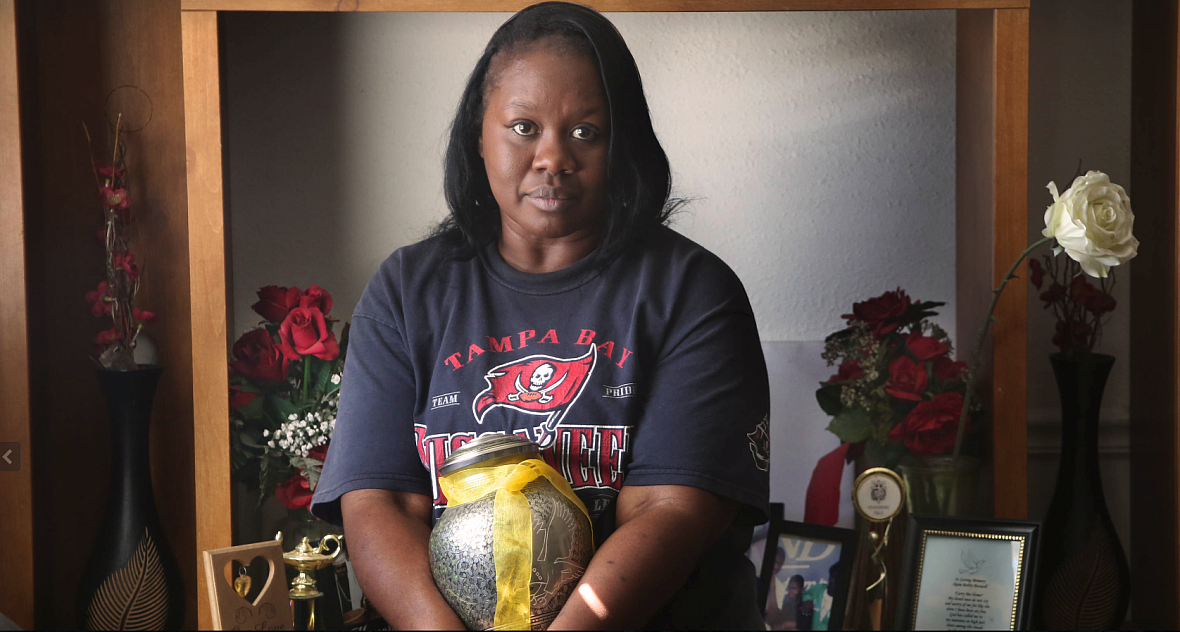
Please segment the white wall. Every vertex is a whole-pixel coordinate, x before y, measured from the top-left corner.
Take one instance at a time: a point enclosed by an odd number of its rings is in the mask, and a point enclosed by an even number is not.
[[[837,326],[852,302],[901,285],[920,298],[953,301],[954,145],[954,14],[941,12],[848,13],[616,14],[611,17],[630,44],[644,79],[656,127],[674,168],[675,194],[697,199],[675,226],[722,256],[746,282],[765,340],[819,340]],[[445,132],[468,72],[504,14],[230,15],[227,21],[229,193],[233,211],[236,316],[238,332],[256,320],[248,310],[259,285],[320,283],[335,293],[341,314],[348,315],[370,273],[392,249],[416,240],[444,214],[440,168]],[[953,308],[947,305],[943,325],[953,327]]]
[[[674,227],[722,256],[742,278],[753,303],[775,383],[773,497],[787,503],[788,517],[802,518],[802,494],[817,456],[837,445],[811,393],[831,372],[818,358],[821,339],[839,327],[851,304],[901,285],[916,298],[947,301],[939,322],[954,334],[954,12],[919,12],[670,14],[615,14],[610,16],[627,40],[643,76],[655,126],[674,170],[674,194],[696,199]],[[507,14],[227,15],[226,140],[234,267],[235,331],[241,333],[259,320],[249,309],[259,286],[322,284],[336,297],[335,317],[348,318],[372,270],[395,248],[418,240],[446,212],[441,192],[441,163],[446,130],[466,78],[487,40]]]

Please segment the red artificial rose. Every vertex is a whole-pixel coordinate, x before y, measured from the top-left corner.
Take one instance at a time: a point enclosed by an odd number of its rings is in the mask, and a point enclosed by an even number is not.
[[[233,356],[238,359],[229,363],[230,368],[238,374],[255,381],[269,381],[280,382],[286,379],[287,373],[288,359],[279,347],[275,345],[270,335],[265,329],[259,328],[243,334],[233,345]]]
[[[327,316],[331,311],[333,304],[332,298],[328,291],[317,285],[311,285],[302,294],[299,300],[299,306],[305,308],[311,309],[312,308],[319,309],[321,313]]]
[[[97,317],[111,314],[111,303],[104,298],[110,297],[108,281],[102,281],[97,285],[97,289],[86,293],[85,298],[91,305],[92,314]]]
[[[145,310],[141,310],[138,308],[133,308],[132,311],[134,320],[147,324],[152,324],[158,321],[158,316],[152,312]]]
[[[864,372],[856,360],[847,360],[840,365],[836,374],[830,377],[826,384],[835,384],[855,380],[860,378]]]
[[[936,378],[942,382],[952,382],[960,380],[964,372],[968,370],[968,366],[966,362],[952,360],[946,356],[941,356],[933,360],[933,371]]]
[[[944,355],[949,351],[946,342],[933,337],[923,336],[920,331],[915,330],[909,334],[906,339],[906,344],[920,363]]]
[[[260,395],[256,393],[246,392],[241,391],[239,387],[235,385],[229,385],[230,395],[229,402],[231,410],[236,410],[244,407]]]
[[[932,400],[919,403],[908,415],[904,421],[893,428],[890,433],[890,439],[894,441],[903,441],[907,449],[914,454],[925,455],[945,454],[952,451],[955,443],[959,419],[963,405],[963,396],[955,392],[947,392],[935,396]],[[967,429],[971,428],[969,416],[967,422]]]
[[[125,172],[125,169],[114,169],[110,164],[104,164],[97,167],[98,173],[108,178],[119,178],[123,176]]]
[[[1030,269],[1030,281],[1038,290],[1042,287],[1044,270],[1039,260],[1035,259],[1030,259],[1028,264]]]
[[[878,337],[886,335],[896,329],[899,324],[895,321],[902,316],[911,304],[911,300],[905,292],[899,288],[897,290],[886,292],[880,296],[864,302],[853,303],[853,314],[845,314],[841,317],[851,322],[855,321],[864,323],[870,327]]]
[[[132,281],[136,280],[140,273],[138,266],[134,262],[135,255],[130,251],[122,253],[115,253],[113,264],[114,267],[123,269],[130,279]]]
[[[113,327],[111,329],[99,332],[94,339],[95,344],[104,347],[109,345],[123,338],[123,334],[119,332]]]
[[[297,307],[292,309],[280,326],[279,332],[283,353],[290,359],[297,359],[301,356],[311,355],[326,361],[335,360],[339,354],[339,346],[322,313],[318,309]]]
[[[890,363],[889,370],[890,379],[885,388],[886,392],[900,399],[912,401],[921,401],[928,383],[928,377],[924,368],[906,356],[900,356]]]
[[[1080,305],[1085,305],[1094,294],[1097,293],[1097,289],[1086,280],[1084,276],[1080,275],[1072,280],[1070,284],[1070,298],[1076,303]]]
[[[1085,308],[1093,314],[1098,315],[1112,311],[1117,307],[1117,302],[1110,294],[1099,291],[1094,291],[1087,299],[1084,304]]]
[[[308,457],[322,461],[326,460],[326,456],[328,449],[328,444],[322,444],[324,445],[317,446],[309,450]]]
[[[117,210],[126,209],[130,204],[126,189],[115,189],[109,186],[104,186],[100,188],[100,194],[104,205],[112,209]]]
[[[1040,296],[1040,300],[1044,301],[1046,308],[1061,298],[1065,292],[1065,288],[1054,281]]]
[[[283,506],[291,510],[308,508],[313,496],[308,480],[302,474],[295,474],[284,482],[276,486],[275,495]]]
[[[1060,348],[1061,352],[1067,352],[1073,349],[1079,349],[1087,346],[1087,339],[1091,332],[1090,326],[1083,322],[1073,322],[1072,327],[1064,321],[1058,321],[1056,324],[1056,332],[1052,339],[1052,343]]]
[[[291,309],[299,305],[302,293],[298,287],[281,287],[272,285],[263,287],[256,292],[260,300],[252,305],[252,309],[258,313],[269,322],[280,323],[286,318]]]

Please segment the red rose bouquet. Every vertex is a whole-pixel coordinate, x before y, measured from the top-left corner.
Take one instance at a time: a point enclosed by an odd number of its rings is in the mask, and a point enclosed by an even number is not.
[[[862,446],[870,462],[893,467],[908,453],[922,456],[946,454],[953,450],[967,379],[967,363],[952,360],[953,348],[946,331],[926,319],[938,314],[933,309],[945,303],[913,301],[901,288],[866,301],[854,304],[852,313],[843,315],[849,326],[827,337],[822,357],[831,365],[838,365],[837,372],[817,389],[817,399],[823,411],[833,417],[828,429],[846,444]]]
[[[85,294],[91,313],[98,318],[111,318],[111,327],[97,333],[94,339],[96,362],[107,369],[132,370],[139,368],[133,357],[139,334],[144,326],[158,321],[154,313],[134,307],[142,272],[129,245],[127,231],[134,221],[126,188],[125,148],[120,137],[121,115],[114,129],[114,146],[110,163],[95,164],[91,146],[91,164],[103,218],[103,227],[95,232],[95,240],[105,248],[105,280],[98,283],[95,289]],[[91,141],[89,134],[84,125],[89,146]]]
[[[953,345],[945,331],[929,320],[944,303],[914,301],[901,288],[853,305],[852,313],[843,315],[848,327],[827,336],[822,357],[838,370],[815,392],[819,405],[833,419],[827,428],[843,442],[841,446],[818,461],[806,497],[805,521],[831,525],[837,522],[839,488],[845,463],[863,455],[870,465],[896,468],[909,454],[918,457],[950,454],[954,449],[969,380],[968,363],[953,360]],[[964,421],[970,427],[969,416]]]
[[[349,327],[345,324],[338,342],[333,330],[336,320],[329,317],[333,305],[330,293],[314,284],[307,289],[267,286],[258,291],[259,301],[251,307],[265,319],[261,326],[243,334],[233,345],[230,366],[230,405],[232,461],[237,478],[259,488],[260,502],[273,493],[287,509],[307,508],[316,486],[334,428]]]

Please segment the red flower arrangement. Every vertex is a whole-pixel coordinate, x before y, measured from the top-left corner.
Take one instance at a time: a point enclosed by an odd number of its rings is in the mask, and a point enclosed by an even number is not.
[[[110,164],[96,165],[93,159],[93,150],[88,130],[83,125],[91,151],[91,163],[105,226],[96,232],[96,239],[105,249],[106,280],[99,282],[95,290],[86,293],[85,298],[93,315],[100,318],[110,317],[113,326],[96,334],[93,340],[96,362],[102,367],[123,370],[135,370],[139,366],[133,358],[138,336],[144,326],[159,320],[154,313],[134,307],[141,277],[141,268],[135,262],[135,256],[129,246],[126,230],[134,221],[125,182],[125,148],[120,139],[121,115],[114,129],[114,147]]]
[[[1044,255],[1044,265],[1037,259],[1029,259],[1030,282],[1038,290],[1042,290],[1039,297],[1044,303],[1044,309],[1052,309],[1057,321],[1052,341],[1064,354],[1091,353],[1101,337],[1103,324],[1118,304],[1112,295],[1116,283],[1112,269],[1106,277],[1098,278],[1098,286],[1093,285],[1083,273],[1080,264],[1066,257],[1063,262],[1058,257]],[[1045,286],[1046,273],[1050,282]]]
[[[838,365],[837,373],[822,384],[817,392],[818,404],[834,418],[828,428],[846,444],[855,444],[869,453],[871,461],[894,466],[907,452],[923,456],[950,453],[953,447],[967,381],[967,364],[952,359],[952,345],[945,331],[928,320],[943,303],[914,301],[900,288],[863,302],[854,303],[852,313],[843,315],[848,327],[827,337],[823,356],[830,365]]]
[[[307,509],[318,480],[334,427],[349,327],[344,325],[339,342],[334,331],[335,319],[328,317],[334,303],[328,291],[314,284],[304,291],[296,287],[265,286],[258,291],[259,300],[251,307],[266,320],[259,327],[242,334],[232,347],[230,390],[231,443],[235,476],[260,490],[260,502],[273,493],[284,506],[291,510]]]
[[[824,524],[836,524],[839,488],[844,463],[863,455],[872,466],[896,467],[908,454],[920,457],[953,453],[970,376],[966,362],[953,360],[953,346],[944,330],[929,320],[944,303],[912,300],[901,288],[853,305],[852,313],[843,315],[848,327],[828,336],[822,356],[831,365],[838,365],[837,373],[821,384],[815,395],[823,411],[833,417],[827,429],[843,441],[841,446],[819,460],[808,488],[805,521]],[[970,428],[971,418],[966,416],[965,430]]]

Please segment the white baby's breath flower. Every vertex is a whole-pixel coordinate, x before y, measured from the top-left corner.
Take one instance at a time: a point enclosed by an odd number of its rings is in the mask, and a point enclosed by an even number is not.
[[[292,413],[286,418],[290,421],[295,421],[298,419],[298,415],[294,413]]]
[[[268,437],[270,436],[270,432],[269,429],[264,429],[263,433],[263,437]]]
[[[341,375],[339,374],[332,374],[330,379],[332,384],[337,385],[341,383]]]
[[[271,448],[275,448],[276,446],[274,440],[270,440],[267,445]]]
[[[1078,262],[1085,273],[1094,277],[1106,277],[1110,267],[1125,263],[1136,256],[1139,243],[1132,233],[1134,219],[1129,198],[1124,188],[1111,182],[1107,174],[1097,171],[1089,171],[1086,175],[1077,177],[1068,189],[1060,196],[1054,181],[1047,185],[1055,202],[1046,209],[1043,236],[1056,238],[1058,246],[1054,250],[1055,255],[1065,251],[1068,256]]]

